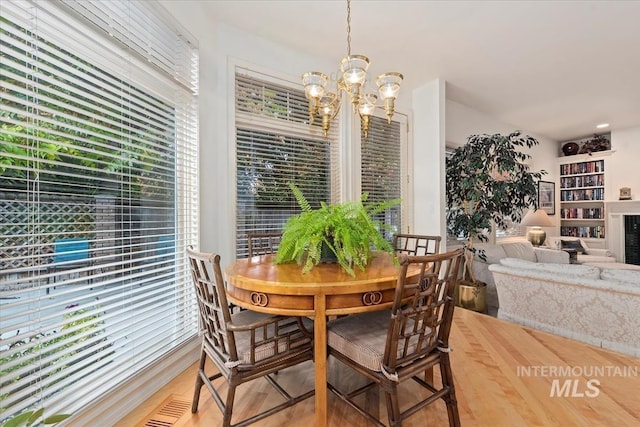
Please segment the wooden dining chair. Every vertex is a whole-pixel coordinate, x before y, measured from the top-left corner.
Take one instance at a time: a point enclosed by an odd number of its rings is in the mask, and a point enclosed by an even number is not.
[[[447,253],[417,256],[399,254],[400,270],[392,309],[352,315],[328,322],[328,354],[369,379],[368,384],[354,391],[346,392],[328,382],[327,387],[341,399],[361,414],[377,425],[384,426],[375,414],[369,412],[355,401],[356,396],[379,384],[385,396],[389,426],[401,426],[404,420],[441,397],[446,404],[450,426],[459,426],[460,422],[449,355],[449,338],[454,308],[453,293],[458,277],[463,255],[463,248]],[[411,378],[430,392],[419,402],[408,408],[399,406],[401,402],[399,384]],[[442,386],[438,387],[425,381],[419,376],[431,367],[439,367]],[[419,280],[407,280],[407,271],[420,271]]]
[[[250,310],[246,310],[232,314],[227,301],[224,282],[220,266],[220,256],[216,254],[199,253],[189,247],[187,252],[197,300],[202,337],[202,349],[192,405],[192,413],[197,412],[201,388],[206,385],[223,414],[222,426],[227,427],[232,426],[231,422],[236,388],[241,384],[263,377],[281,394],[285,401],[237,423],[233,426],[244,426],[276,413],[314,395],[314,389],[292,397],[279,385],[271,374],[313,359],[312,321],[306,318],[279,316],[260,313]],[[207,360],[211,360],[217,369],[216,373],[210,376],[204,371]],[[222,399],[219,389],[226,382],[227,387],[226,400]]]
[[[441,236],[421,235],[416,234],[396,233],[393,238],[393,248],[396,253],[403,253],[414,256],[419,255],[439,254],[441,240]]]
[[[248,254],[249,258],[255,256],[276,253],[282,236],[282,232],[272,232],[270,233],[252,233],[248,234]]]

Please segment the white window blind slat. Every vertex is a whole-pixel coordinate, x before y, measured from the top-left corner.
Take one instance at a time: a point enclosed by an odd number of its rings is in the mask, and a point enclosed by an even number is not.
[[[178,82],[191,90],[197,90],[194,80],[194,72],[188,59],[197,60],[193,55],[192,48],[197,42],[182,29],[176,27],[175,22],[168,22],[165,15],[156,9],[128,8],[125,0],[114,0],[107,2],[92,0],[63,0],[65,4],[84,18],[92,22],[96,28],[113,38],[128,49],[132,50],[145,61],[161,69],[165,75],[170,76]],[[121,10],[128,10],[122,14]]]
[[[75,71],[85,65],[78,60],[66,58],[64,62],[57,58],[65,53],[59,51],[54,54],[49,54],[47,49],[41,48],[37,51],[37,55],[43,59],[36,69],[32,66],[31,57],[35,54],[29,44],[23,43],[16,43],[15,38],[2,36],[2,41],[13,45],[11,68],[15,71],[29,73],[29,79],[26,83],[32,80],[45,80],[53,86],[48,86],[49,92],[58,89],[63,89],[75,96],[73,100],[74,104],[82,103],[85,98],[93,102],[84,105],[95,106],[104,104],[106,100],[111,101],[110,106],[119,106],[122,102],[122,96],[120,92],[119,80],[110,75],[104,75],[99,79],[92,75],[84,76],[82,80],[78,80]],[[152,110],[157,108],[153,103],[148,102],[149,98],[142,92],[137,91],[131,94],[135,99],[128,99],[129,102],[135,101],[146,108],[150,108],[156,115],[161,115],[163,110]],[[13,73],[12,76],[24,82],[20,74]],[[164,109],[164,114],[172,115],[170,109]],[[4,30],[10,31],[12,27],[2,26]],[[82,87],[81,93],[72,93]],[[20,53],[18,49],[24,49],[24,53]],[[107,109],[102,111],[107,114]],[[67,83],[78,83],[73,85]]]
[[[92,13],[79,2],[68,1],[74,12],[60,2],[11,1],[4,1],[0,10],[0,105],[0,293],[0,359],[2,367],[1,422],[25,410],[46,407],[47,413],[76,412],[194,335],[199,331],[190,276],[184,260],[184,248],[198,240],[197,49],[196,44],[145,2],[108,2],[108,15],[122,37],[117,39],[91,24],[93,15],[104,2],[91,2]],[[132,19],[146,25],[129,31]],[[130,54],[145,49],[148,55],[142,60],[142,54]]]

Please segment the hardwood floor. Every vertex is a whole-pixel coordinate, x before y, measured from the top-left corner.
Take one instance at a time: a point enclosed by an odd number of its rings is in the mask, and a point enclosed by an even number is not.
[[[558,426],[595,427],[640,426],[640,359],[604,350],[574,341],[511,324],[488,316],[457,308],[451,334],[452,364],[462,425],[476,427]],[[149,413],[170,397],[185,402],[184,415],[173,425],[199,427],[220,425],[221,414],[205,387],[201,394],[199,412],[191,415],[190,406],[197,369],[194,365],[117,423],[118,427],[141,426]],[[261,379],[241,386],[237,394],[234,420],[277,401],[277,395],[265,381]],[[259,422],[254,426],[309,426],[314,424],[314,402],[313,398]],[[329,425],[337,427],[371,425],[329,392]],[[311,362],[278,374],[278,380],[293,392],[311,389],[314,384]],[[443,426],[448,425],[444,403],[439,401],[407,420],[405,427]],[[349,387],[361,384],[363,380],[331,358],[329,364],[330,380]],[[406,405],[410,404],[412,393],[422,392],[417,386],[408,381]],[[380,414],[386,423],[385,405],[380,405]],[[376,396],[369,396],[368,403],[373,404]]]

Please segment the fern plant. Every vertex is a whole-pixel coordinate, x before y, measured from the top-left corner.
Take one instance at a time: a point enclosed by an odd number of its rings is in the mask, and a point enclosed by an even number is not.
[[[323,245],[335,256],[337,261],[348,274],[355,276],[354,267],[364,270],[371,258],[374,250],[385,251],[392,254],[393,250],[389,242],[385,240],[381,232],[386,226],[373,218],[375,215],[400,203],[400,199],[374,203],[366,203],[367,194],[363,194],[361,200],[332,205],[321,202],[319,209],[312,209],[304,194],[293,184],[289,185],[302,212],[289,218],[284,227],[283,234],[275,259],[276,263],[296,262],[303,267],[303,273],[309,272],[312,268],[323,260]]]

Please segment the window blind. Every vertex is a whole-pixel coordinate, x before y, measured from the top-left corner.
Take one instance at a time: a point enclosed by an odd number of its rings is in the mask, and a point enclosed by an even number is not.
[[[402,139],[401,128],[406,128],[401,122],[394,120],[389,125],[386,118],[371,116],[370,121],[370,126],[367,136],[362,139],[361,158],[361,183],[362,193],[368,193],[368,202],[382,202],[402,197]],[[397,205],[379,214],[376,219],[387,227],[383,232],[387,239],[391,239],[394,233],[402,231],[402,214],[401,205]]]
[[[300,84],[294,84],[278,78],[238,67],[235,73],[236,158],[236,257],[240,258],[248,256],[247,237],[248,233],[281,232],[287,219],[300,211],[288,184],[294,183],[303,193],[312,206],[319,206],[321,201],[330,203],[339,199],[338,137],[339,121],[334,119],[327,139],[322,136],[321,124],[317,119],[310,127],[307,101]]]
[[[0,248],[0,360],[1,364],[0,421],[30,409],[45,408],[46,414],[77,412],[199,332],[189,273],[183,256],[186,245],[198,242],[197,45],[147,2],[61,1],[57,2],[3,1],[0,11]]]

